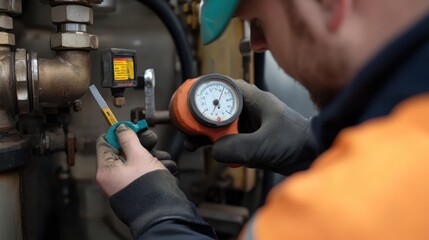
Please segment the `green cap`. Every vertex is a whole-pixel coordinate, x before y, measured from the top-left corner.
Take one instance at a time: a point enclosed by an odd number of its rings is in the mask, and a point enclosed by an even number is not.
[[[235,12],[237,7],[240,0],[202,0],[201,4],[200,15],[200,19],[201,33],[202,41],[204,45],[208,44],[220,37],[229,23]]]

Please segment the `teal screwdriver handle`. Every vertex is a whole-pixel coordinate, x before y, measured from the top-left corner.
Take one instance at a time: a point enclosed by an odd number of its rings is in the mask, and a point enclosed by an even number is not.
[[[137,134],[139,132],[148,129],[148,125],[146,121],[147,120],[141,120],[136,123],[136,124],[132,122],[128,121],[121,121],[116,123],[109,128],[105,137],[106,141],[113,147],[119,150],[121,150],[122,149],[118,141],[117,134],[116,136],[116,131],[117,127],[121,124],[125,124],[127,126]]]

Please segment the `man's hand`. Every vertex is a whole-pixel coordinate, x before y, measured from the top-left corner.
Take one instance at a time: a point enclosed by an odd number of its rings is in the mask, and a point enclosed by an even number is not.
[[[124,125],[120,125],[117,129],[116,132],[119,142],[123,150],[123,153],[112,147],[105,141],[104,136],[100,136],[97,141],[97,161],[98,167],[96,177],[98,183],[102,189],[109,197],[125,187],[141,176],[152,171],[166,169],[164,165],[140,144],[140,142],[137,136],[134,132]]]
[[[248,167],[263,168],[268,168],[276,172],[288,174],[292,166],[298,170],[308,167],[309,163],[316,157],[316,146],[314,138],[310,132],[310,121],[291,109],[272,94],[260,90],[255,86],[240,80],[236,82],[242,92],[244,101],[243,113],[240,115],[239,126],[239,130],[240,134],[226,136],[218,140],[213,146],[213,152],[214,158],[218,161],[226,163],[235,163],[242,164]]]
[[[142,146],[147,150],[157,159],[175,176],[177,175],[178,171],[176,162],[172,161],[169,153],[165,151],[155,150],[154,148],[157,143],[158,139],[157,135],[152,131],[150,130],[146,130],[138,134],[139,139]]]

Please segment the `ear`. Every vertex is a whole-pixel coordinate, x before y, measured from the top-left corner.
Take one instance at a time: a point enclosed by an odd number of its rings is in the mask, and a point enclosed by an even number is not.
[[[327,11],[327,29],[332,32],[336,32],[341,26],[344,23],[345,19],[353,0],[322,0],[324,6]]]

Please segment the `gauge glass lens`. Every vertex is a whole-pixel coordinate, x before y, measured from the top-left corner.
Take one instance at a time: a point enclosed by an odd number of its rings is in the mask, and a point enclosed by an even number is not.
[[[201,114],[205,118],[211,121],[219,123],[230,120],[235,114],[238,110],[239,98],[237,93],[234,89],[232,85],[224,81],[212,80],[210,81],[206,81],[200,84],[197,88],[195,92],[195,101],[197,109]]]

